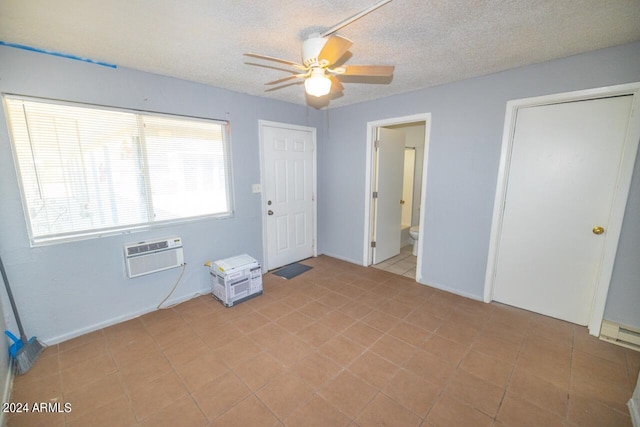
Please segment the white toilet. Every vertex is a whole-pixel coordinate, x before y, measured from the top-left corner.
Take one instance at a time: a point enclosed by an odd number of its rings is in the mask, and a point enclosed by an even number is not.
[[[412,239],[413,239],[413,247],[412,254],[417,257],[418,251],[418,244],[419,230],[419,226],[411,226],[409,230],[409,234]]]

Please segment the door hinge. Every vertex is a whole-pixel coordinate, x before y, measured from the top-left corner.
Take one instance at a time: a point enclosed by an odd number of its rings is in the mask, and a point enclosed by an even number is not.
[[[375,140],[374,143],[374,148],[377,149],[378,149],[380,145],[380,141],[379,140]]]
[[[376,243],[377,242],[373,241],[371,243],[371,248],[375,248],[376,247]]]
[[[374,190],[372,198],[373,197],[375,199],[379,198],[378,197],[378,193],[379,192],[375,191]]]

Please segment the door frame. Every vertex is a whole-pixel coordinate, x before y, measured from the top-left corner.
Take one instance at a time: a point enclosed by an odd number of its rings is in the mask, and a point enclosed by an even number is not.
[[[312,244],[314,257],[318,257],[317,248],[317,129],[313,127],[304,126],[264,120],[258,120],[259,134],[260,179],[260,198],[261,202],[263,261],[264,259],[263,271],[267,270],[269,265],[268,250],[267,215],[267,208],[265,194],[265,181],[264,136],[263,128],[267,127],[275,127],[289,130],[306,131],[311,133],[313,148],[313,165],[312,201],[313,205],[312,212]]]
[[[600,332],[618,244],[640,138],[640,82],[620,85],[562,93],[508,101],[507,103],[494,205],[484,290],[484,301],[488,303],[493,300],[498,253],[503,221],[503,213],[506,196],[517,113],[520,108],[540,106],[626,95],[632,95],[633,99],[630,119],[625,140],[618,178],[617,187],[611,207],[611,215],[604,244],[603,253],[595,288],[588,328],[591,335],[598,336]]]
[[[372,195],[375,181],[373,174],[374,170],[375,154],[374,146],[378,127],[382,127],[396,125],[420,122],[423,122],[425,126],[425,134],[423,164],[421,198],[419,225],[420,226],[419,241],[418,250],[416,272],[416,281],[421,283],[422,279],[422,263],[423,243],[422,236],[423,234],[422,227],[425,222],[424,216],[425,212],[428,161],[429,145],[431,129],[431,113],[421,113],[412,115],[367,122],[367,137],[365,161],[364,223],[364,232],[362,265],[366,267],[372,264],[373,256],[373,252],[370,243],[372,239],[373,214],[372,203]]]

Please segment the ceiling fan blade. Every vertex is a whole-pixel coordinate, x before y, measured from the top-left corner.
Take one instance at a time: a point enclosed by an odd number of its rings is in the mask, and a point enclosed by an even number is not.
[[[251,62],[244,62],[244,64],[249,65],[261,67],[285,72],[293,74],[297,72],[289,69],[268,65]]]
[[[327,41],[322,49],[318,55],[318,58],[320,61],[325,60],[328,62],[328,65],[334,64],[338,60],[346,53],[353,43],[349,39],[336,35],[332,35],[334,36],[329,37]]]
[[[292,61],[282,59],[264,55],[251,53],[245,53],[244,56],[248,56],[250,57],[273,61],[289,65],[296,68],[303,70],[307,70],[305,69],[307,68],[302,65]]]
[[[268,92],[275,91],[289,86],[300,85],[304,83],[302,81],[298,81],[296,82],[290,83],[274,87],[270,88],[265,90],[265,92]]]
[[[329,76],[329,78],[332,82],[330,93],[339,93],[343,91],[344,90],[344,86],[342,84],[339,79],[334,76]]]
[[[351,65],[343,67],[345,71],[339,75],[349,75],[362,76],[389,77],[393,76],[395,66],[369,65]]]
[[[294,75],[288,76],[280,79],[265,83],[265,85],[273,85],[277,84],[296,78],[302,78],[306,76],[306,74],[296,74]]]

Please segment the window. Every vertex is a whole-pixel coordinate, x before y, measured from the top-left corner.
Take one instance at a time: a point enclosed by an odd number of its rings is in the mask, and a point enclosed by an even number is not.
[[[226,122],[155,114],[5,95],[4,100],[31,241],[32,245],[78,239],[135,229],[175,221],[214,216],[231,216],[230,162]]]

